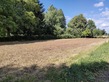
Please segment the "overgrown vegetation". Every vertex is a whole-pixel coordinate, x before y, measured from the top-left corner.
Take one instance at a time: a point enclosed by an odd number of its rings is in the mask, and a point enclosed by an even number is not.
[[[47,38],[51,38],[51,36],[57,38],[65,38],[82,37],[94,37],[98,36],[103,35],[106,33],[104,30],[97,29],[93,20],[88,20],[81,14],[72,18],[70,22],[66,26],[66,20],[63,12],[62,9],[58,9],[56,8],[52,5],[49,7],[47,12],[44,12],[44,8],[42,2],[41,4],[39,0],[0,0],[0,37],[4,38],[9,37],[15,37],[15,39],[17,39],[19,38],[15,36],[22,36],[20,37],[26,36],[31,38],[32,37],[36,36],[40,37],[43,36]],[[40,39],[36,37],[35,39]]]

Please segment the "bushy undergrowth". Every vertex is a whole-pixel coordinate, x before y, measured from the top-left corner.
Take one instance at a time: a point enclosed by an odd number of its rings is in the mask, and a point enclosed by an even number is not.
[[[59,39],[55,36],[49,35],[44,35],[40,36],[18,36],[4,37],[0,37],[0,42],[4,42],[15,41],[27,41],[40,40],[46,40],[55,39]]]
[[[74,38],[76,37],[70,34],[63,34],[59,37],[62,38],[66,39],[70,38]]]

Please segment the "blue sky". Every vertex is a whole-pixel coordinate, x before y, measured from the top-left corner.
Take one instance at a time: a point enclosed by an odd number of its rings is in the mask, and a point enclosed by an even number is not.
[[[50,5],[54,5],[56,8],[61,9],[62,9],[66,18],[66,20],[68,23],[71,19],[72,18],[77,15],[81,14],[85,14],[84,15],[87,19],[91,19],[94,20],[97,27],[97,28],[104,29],[109,33],[109,0],[40,0],[41,4],[42,2],[46,11],[48,10],[46,9],[48,9]]]

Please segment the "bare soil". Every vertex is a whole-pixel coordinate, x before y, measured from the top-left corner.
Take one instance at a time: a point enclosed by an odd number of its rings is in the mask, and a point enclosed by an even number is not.
[[[94,39],[89,38],[91,39],[85,39],[87,38],[82,39],[78,38],[79,39],[62,39],[56,40],[40,41],[33,41],[25,42],[27,41],[23,42],[10,42],[0,43],[0,67],[6,66],[8,65],[12,65],[16,67],[21,67],[34,65],[35,64],[39,66],[45,66],[49,64],[54,64],[52,63],[57,64],[64,63],[67,59],[73,56],[74,56],[82,51],[84,52],[85,51],[97,45],[99,45],[109,40],[108,39],[104,39],[100,38],[102,39],[97,38],[99,39],[92,38]]]

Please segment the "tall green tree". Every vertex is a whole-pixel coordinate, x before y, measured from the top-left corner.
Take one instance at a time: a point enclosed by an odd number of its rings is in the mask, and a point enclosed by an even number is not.
[[[85,17],[84,18],[83,14],[79,14],[81,15],[76,16],[73,18],[71,20],[68,24],[68,27],[75,28],[85,29],[86,27],[87,21]]]
[[[0,34],[3,36],[7,36],[9,37],[10,35],[14,36],[15,34],[18,35],[35,35],[33,34],[37,35],[41,35],[43,33],[44,25],[44,13],[43,13],[44,11],[43,4],[38,1],[40,0],[0,0]]]
[[[45,14],[45,20],[47,31],[47,33],[52,35],[56,35],[57,31],[56,33],[57,28],[59,32],[59,29],[61,31],[64,27],[64,30],[66,26],[66,22],[65,17],[62,10],[60,9],[61,10],[56,9],[52,4],[48,9],[48,10]],[[61,33],[61,32],[60,31],[60,33]]]
[[[96,27],[95,22],[92,20],[88,20],[87,24],[87,28],[91,29],[95,29]]]
[[[55,30],[56,18],[57,9],[52,5],[48,8],[48,10],[45,14],[45,19],[46,29],[46,33],[49,34],[53,35],[53,31]]]
[[[79,14],[81,15],[76,16],[73,18],[71,20],[68,24],[68,28],[72,28],[72,32],[73,36],[77,37],[81,37],[82,36],[82,32],[86,29],[87,25],[87,19],[82,15],[84,14]]]
[[[38,1],[40,0],[19,0],[16,2],[16,6],[18,18],[19,21],[17,22],[19,27],[18,32],[18,34],[29,35],[35,34],[36,35],[41,35],[43,27],[44,21],[43,20],[44,18],[43,11],[44,13],[43,4]]]
[[[17,27],[17,25],[15,21],[14,20],[15,16],[16,17],[15,7],[14,6],[15,3],[14,2],[16,1],[12,0],[0,0],[0,34],[3,36],[8,36],[9,37],[12,33],[16,31]]]
[[[85,31],[85,32],[89,30],[90,30],[91,33],[88,34],[87,37],[94,37],[93,32],[94,29],[96,29],[96,26],[94,21],[92,20],[88,20],[87,25],[86,29],[87,28]]]
[[[57,12],[57,18],[56,22],[57,20],[57,25],[61,27],[62,28],[66,28],[66,20],[63,12],[62,9],[59,9]]]

